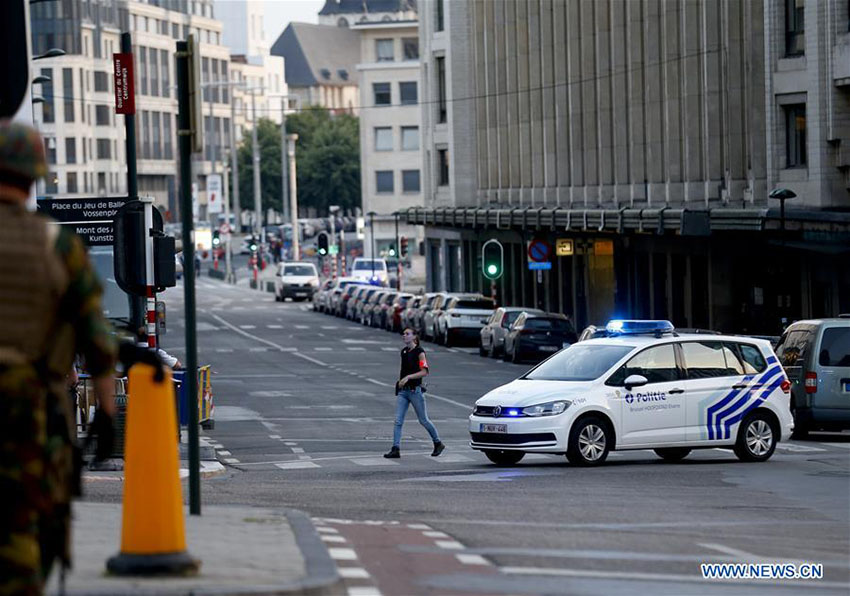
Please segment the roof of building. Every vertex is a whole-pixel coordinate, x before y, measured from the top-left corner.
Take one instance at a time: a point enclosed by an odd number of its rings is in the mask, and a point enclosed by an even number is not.
[[[353,14],[384,13],[399,12],[413,10],[417,10],[417,0],[326,0],[325,4],[318,15]]]
[[[358,79],[356,65],[360,60],[360,38],[358,33],[347,28],[294,22],[289,24],[272,46],[270,54],[284,57],[286,65],[285,77],[288,86],[297,87],[306,87],[318,85],[332,85],[336,86],[357,85]]]

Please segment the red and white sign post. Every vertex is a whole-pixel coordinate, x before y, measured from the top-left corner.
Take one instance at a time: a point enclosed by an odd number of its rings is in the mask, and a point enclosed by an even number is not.
[[[116,107],[116,114],[132,115],[135,113],[134,72],[133,53],[113,53],[114,73],[114,84]]]

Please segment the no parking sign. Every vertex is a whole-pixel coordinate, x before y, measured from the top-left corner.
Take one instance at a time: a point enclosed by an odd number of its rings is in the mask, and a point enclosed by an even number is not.
[[[528,263],[529,270],[546,270],[551,269],[551,262],[549,261],[552,251],[551,245],[544,240],[534,239],[529,242],[527,247]]]

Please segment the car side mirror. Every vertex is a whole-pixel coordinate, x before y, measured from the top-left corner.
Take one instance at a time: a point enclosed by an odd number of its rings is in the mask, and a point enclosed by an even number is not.
[[[640,387],[645,385],[648,383],[648,379],[641,375],[634,374],[627,377],[624,382],[624,387],[629,391],[635,387]]]

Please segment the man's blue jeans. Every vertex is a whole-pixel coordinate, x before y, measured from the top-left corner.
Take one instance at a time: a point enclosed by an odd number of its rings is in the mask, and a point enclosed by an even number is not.
[[[402,428],[409,405],[412,405],[415,411],[419,422],[427,431],[435,443],[440,441],[437,431],[433,424],[428,418],[426,409],[425,400],[420,387],[418,387],[413,390],[404,390],[400,391],[397,397],[397,404],[393,437],[393,447],[400,447],[401,434]]]

